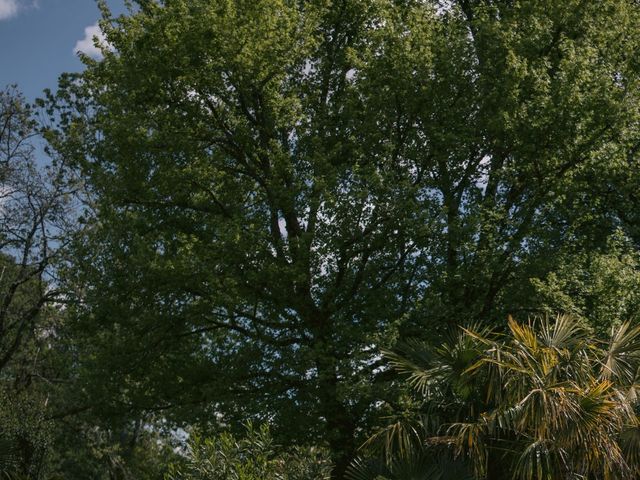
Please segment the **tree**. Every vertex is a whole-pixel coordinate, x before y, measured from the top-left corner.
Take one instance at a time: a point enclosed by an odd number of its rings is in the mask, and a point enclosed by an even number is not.
[[[598,244],[618,227],[631,228],[614,207],[597,209],[589,196],[590,178],[602,178],[616,186],[620,169],[634,161],[638,138],[637,5],[629,0],[554,2],[345,0],[338,2],[169,0],[163,3],[140,1],[129,15],[113,20],[105,6],[102,26],[108,41],[102,62],[84,58],[88,69],[77,78],[66,77],[49,105],[59,127],[48,135],[52,145],[84,173],[90,188],[89,230],[77,249],[78,270],[69,280],[76,285],[78,332],[86,336],[88,384],[115,410],[160,410],[176,421],[238,423],[239,418],[271,419],[278,437],[289,442],[313,438],[328,443],[335,464],[334,479],[342,478],[362,434],[374,423],[380,398],[394,406],[394,394],[388,391],[376,352],[403,334],[441,335],[462,319],[497,323],[530,292],[529,277],[543,278],[556,267],[553,254],[567,241],[579,249]]]
[[[601,335],[606,335],[613,326],[628,322],[634,325],[638,324],[640,319],[640,259],[638,250],[634,247],[631,239],[618,232],[610,238],[602,249],[569,253],[559,253],[557,257],[558,267],[543,279],[531,279],[537,294],[531,303],[547,313],[563,312],[581,320],[592,327]]]
[[[48,381],[44,358],[55,333],[55,329],[60,317],[61,291],[55,277],[56,266],[63,261],[73,217],[70,213],[72,187],[63,175],[64,164],[54,163],[46,167],[36,160],[38,128],[34,113],[14,86],[0,90],[0,399],[0,438],[4,446],[3,451],[13,459],[12,471],[32,478],[41,478],[48,441],[47,431],[51,425],[46,420],[45,410],[48,403],[48,395],[41,386],[43,380]]]
[[[448,474],[450,466],[438,464],[426,453],[444,449],[454,461],[465,463],[476,472],[474,478],[538,480],[564,478],[636,478],[640,468],[637,442],[640,424],[638,420],[636,387],[639,356],[640,327],[625,323],[613,329],[608,339],[595,338],[584,325],[568,316],[560,316],[553,320],[545,318],[521,324],[510,318],[508,334],[500,335],[487,331],[461,330],[452,342],[436,347],[413,341],[395,352],[386,352],[391,364],[406,377],[406,381],[422,401],[419,409],[379,433],[371,441],[378,444],[389,460],[410,465],[419,454],[431,459],[430,468],[439,467],[436,475]],[[373,480],[378,477],[362,463],[354,465],[353,478]]]
[[[37,168],[34,157],[36,126],[29,108],[17,92],[11,88],[0,91],[0,178],[1,186],[0,199],[2,212],[0,226],[0,371],[7,367],[24,343],[35,334],[38,315],[55,299],[58,292],[50,282],[51,266],[64,244],[64,232],[65,196],[68,192],[61,185],[49,182],[58,172],[45,172]]]

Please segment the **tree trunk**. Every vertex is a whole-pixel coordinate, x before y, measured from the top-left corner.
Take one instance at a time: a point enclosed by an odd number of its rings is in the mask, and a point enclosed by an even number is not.
[[[335,370],[327,369],[328,365],[321,365],[325,360],[318,361],[319,380],[318,385],[321,414],[325,419],[326,437],[334,466],[331,476],[331,480],[343,480],[347,469],[355,455],[355,442],[354,438],[355,424],[343,402],[338,397],[338,380]]]
[[[331,456],[334,466],[331,476],[331,480],[344,480],[346,471],[354,457],[356,449],[354,436],[355,428],[355,423],[348,409],[340,397],[339,391],[338,360],[329,334],[330,318],[326,318],[315,324],[320,327],[316,332],[315,352],[318,377],[317,385],[321,416],[325,418],[325,427],[326,431],[325,438],[329,446]]]

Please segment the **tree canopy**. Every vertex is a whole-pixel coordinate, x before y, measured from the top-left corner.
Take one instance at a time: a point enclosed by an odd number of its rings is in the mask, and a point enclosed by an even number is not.
[[[634,196],[638,186],[640,10],[634,1],[388,0],[169,0],[133,2],[130,14],[114,19],[103,4],[104,60],[85,59],[86,71],[62,79],[59,91],[42,102],[56,122],[46,135],[55,153],[78,168],[86,185],[85,228],[75,245],[76,259],[66,278],[75,300],[69,324],[75,335],[85,385],[107,415],[159,412],[170,422],[237,426],[247,419],[270,422],[279,442],[327,442],[334,466],[333,478],[342,479],[358,447],[385,414],[397,409],[403,398],[378,352],[404,338],[419,337],[437,344],[456,326],[477,322],[504,329],[506,316],[572,308],[588,318],[587,306],[618,294],[615,288],[594,289],[585,301],[571,276],[573,265],[595,253],[614,262],[616,244],[636,250],[639,239]],[[634,300],[594,316],[604,329],[622,322]],[[624,287],[637,279],[637,264],[632,265]]]

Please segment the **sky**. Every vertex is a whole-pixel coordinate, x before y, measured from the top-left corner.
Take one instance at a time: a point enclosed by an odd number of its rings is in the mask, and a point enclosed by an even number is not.
[[[94,56],[98,54],[92,44],[92,36],[100,32],[96,25],[100,14],[94,0],[0,0],[0,89],[15,83],[29,102],[42,95],[43,89],[48,88],[55,90],[60,73],[80,71],[83,67],[75,52],[79,49],[90,55]],[[125,11],[122,0],[108,0],[112,13],[119,14]]]

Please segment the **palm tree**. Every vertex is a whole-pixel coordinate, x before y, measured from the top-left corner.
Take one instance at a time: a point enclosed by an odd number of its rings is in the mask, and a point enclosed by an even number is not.
[[[422,469],[439,468],[445,473],[451,469],[452,462],[463,462],[473,473],[474,478],[538,480],[579,479],[631,479],[640,476],[640,424],[637,413],[637,378],[640,365],[640,328],[624,324],[616,328],[607,341],[597,340],[586,326],[568,316],[559,316],[554,321],[542,317],[522,324],[509,317],[507,334],[473,328],[461,329],[449,342],[437,347],[418,342],[411,342],[385,355],[393,367],[402,374],[421,402],[418,410],[409,413],[374,436],[367,444],[370,452],[377,447],[383,464],[388,467],[398,463],[412,464],[415,458],[449,458],[448,466],[429,466]],[[396,478],[391,474],[363,475],[367,462],[362,460],[350,471],[353,479]],[[432,454],[443,449],[450,457]]]

